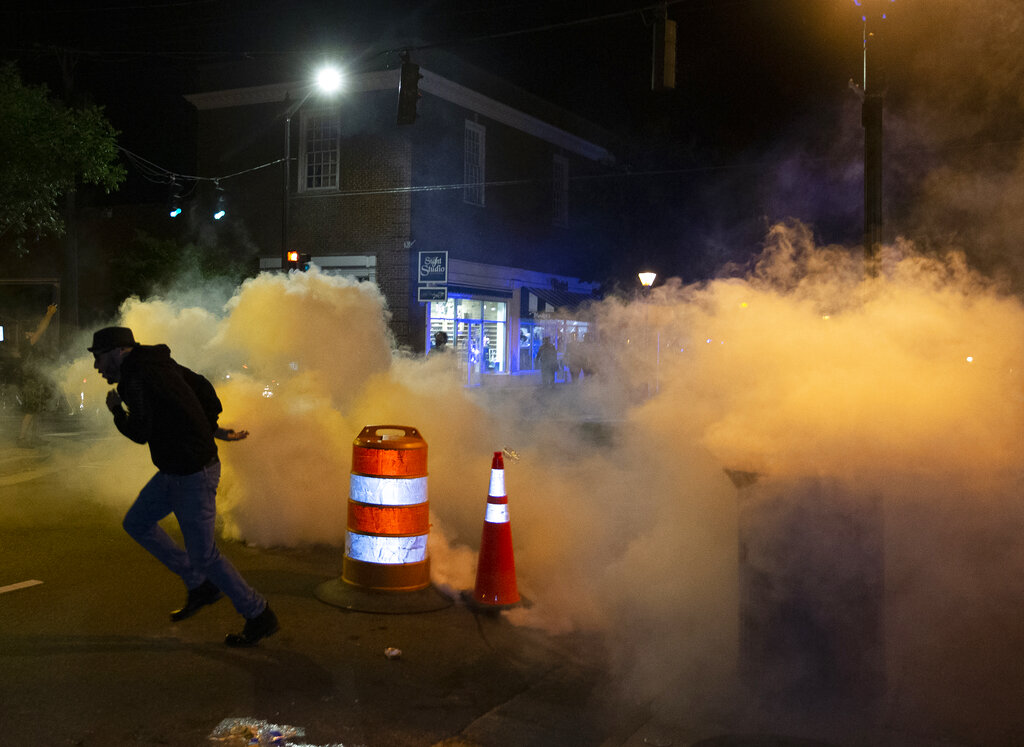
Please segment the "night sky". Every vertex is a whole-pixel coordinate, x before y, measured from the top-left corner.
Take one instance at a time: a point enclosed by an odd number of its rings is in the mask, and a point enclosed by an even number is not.
[[[357,68],[378,66],[389,49],[435,45],[464,57],[539,94],[606,125],[644,131],[643,114],[666,100],[679,111],[679,123],[722,148],[736,148],[798,114],[811,102],[828,93],[842,93],[848,78],[858,73],[861,30],[856,6],[849,0],[693,0],[668,4],[669,15],[679,26],[677,91],[659,96],[650,92],[651,23],[654,16],[649,3],[627,0],[517,2],[513,0],[435,0],[431,2],[227,2],[217,1],[135,3],[101,2],[21,4],[24,9],[0,11],[3,22],[3,54],[54,78],[54,63],[46,48],[61,47],[79,52],[78,76],[103,104],[113,105],[119,91],[157,87],[162,94],[185,82],[196,63],[244,57],[274,59],[291,66],[329,54]]]
[[[847,83],[861,78],[861,9],[851,0],[687,0],[667,4],[668,17],[678,22],[677,87],[671,92],[650,91],[652,5],[634,0],[461,0],[354,2],[119,2],[102,2],[21,3],[0,11],[0,57],[17,60],[28,82],[46,81],[58,94],[64,89],[55,48],[74,61],[74,97],[104,105],[125,147],[171,170],[188,170],[192,159],[190,107],[180,95],[196,89],[196,68],[204,62],[249,58],[301,71],[330,55],[355,69],[375,69],[404,48],[441,47],[608,128],[616,136],[622,165],[647,180],[649,193],[664,201],[669,226],[636,241],[668,263],[688,253],[678,272],[707,273],[751,248],[766,224],[793,217],[813,224],[821,242],[858,243],[862,223],[860,102]],[[1019,33],[1024,26],[1024,9],[1014,0],[983,0],[968,4],[947,0],[862,0],[884,6],[889,13],[878,48],[886,64],[886,238],[926,230],[963,200],[929,176],[944,168],[982,180],[991,166],[1012,186],[1022,130],[1020,82],[1024,69]],[[1017,212],[974,200],[959,226],[943,226],[944,235],[983,231]],[[1007,248],[982,237],[986,258]]]

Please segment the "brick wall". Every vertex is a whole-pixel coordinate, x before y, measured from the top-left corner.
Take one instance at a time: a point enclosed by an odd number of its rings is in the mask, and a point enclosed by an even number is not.
[[[386,298],[392,316],[391,327],[399,345],[410,345],[409,297],[412,291],[409,252],[406,246],[410,233],[410,194],[405,188],[411,183],[411,145],[401,133],[383,135],[360,135],[344,138],[340,154],[339,189],[323,193],[301,191],[292,198],[289,245],[310,254],[371,254],[377,257],[377,282]]]

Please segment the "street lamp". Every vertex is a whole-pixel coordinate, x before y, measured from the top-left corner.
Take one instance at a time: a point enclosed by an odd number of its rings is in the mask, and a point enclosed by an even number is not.
[[[331,94],[340,90],[342,83],[342,78],[341,73],[335,66],[326,66],[317,71],[316,81],[317,87],[321,92]]]
[[[649,297],[650,289],[654,282],[657,276],[655,272],[647,271],[638,272],[638,277],[643,288],[644,320],[644,324],[643,347],[646,349],[648,342],[648,331]],[[660,363],[660,334],[659,332],[656,359],[656,379],[655,392],[660,389],[659,373]],[[649,381],[646,383],[648,396],[650,396],[651,390]]]
[[[326,95],[332,95],[341,89],[343,82],[342,72],[337,68],[330,65],[326,65],[316,72],[314,83],[306,87],[305,95],[285,111],[284,154],[284,173],[282,219],[281,266],[283,271],[287,271],[288,265],[291,180],[291,119],[295,112],[315,93]]]

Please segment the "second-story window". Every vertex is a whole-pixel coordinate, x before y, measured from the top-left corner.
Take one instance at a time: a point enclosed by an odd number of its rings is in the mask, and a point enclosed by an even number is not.
[[[568,227],[569,221],[569,160],[564,156],[556,154],[553,158],[552,183],[552,219],[553,225],[561,227]]]
[[[304,137],[304,177],[302,185],[305,190],[338,189],[339,144],[340,121],[337,113],[313,113],[305,116]]]
[[[486,128],[468,119],[465,123],[464,148],[464,202],[475,205],[483,206],[485,202],[484,182],[485,178],[485,142]]]

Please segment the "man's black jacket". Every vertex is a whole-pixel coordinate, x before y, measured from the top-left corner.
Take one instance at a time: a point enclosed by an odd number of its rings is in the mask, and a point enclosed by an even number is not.
[[[218,456],[214,436],[222,406],[213,387],[207,379],[174,361],[167,345],[135,345],[122,362],[117,391],[128,411],[118,409],[114,414],[115,425],[122,434],[140,444],[148,443],[153,463],[162,472],[180,475],[196,473]]]

